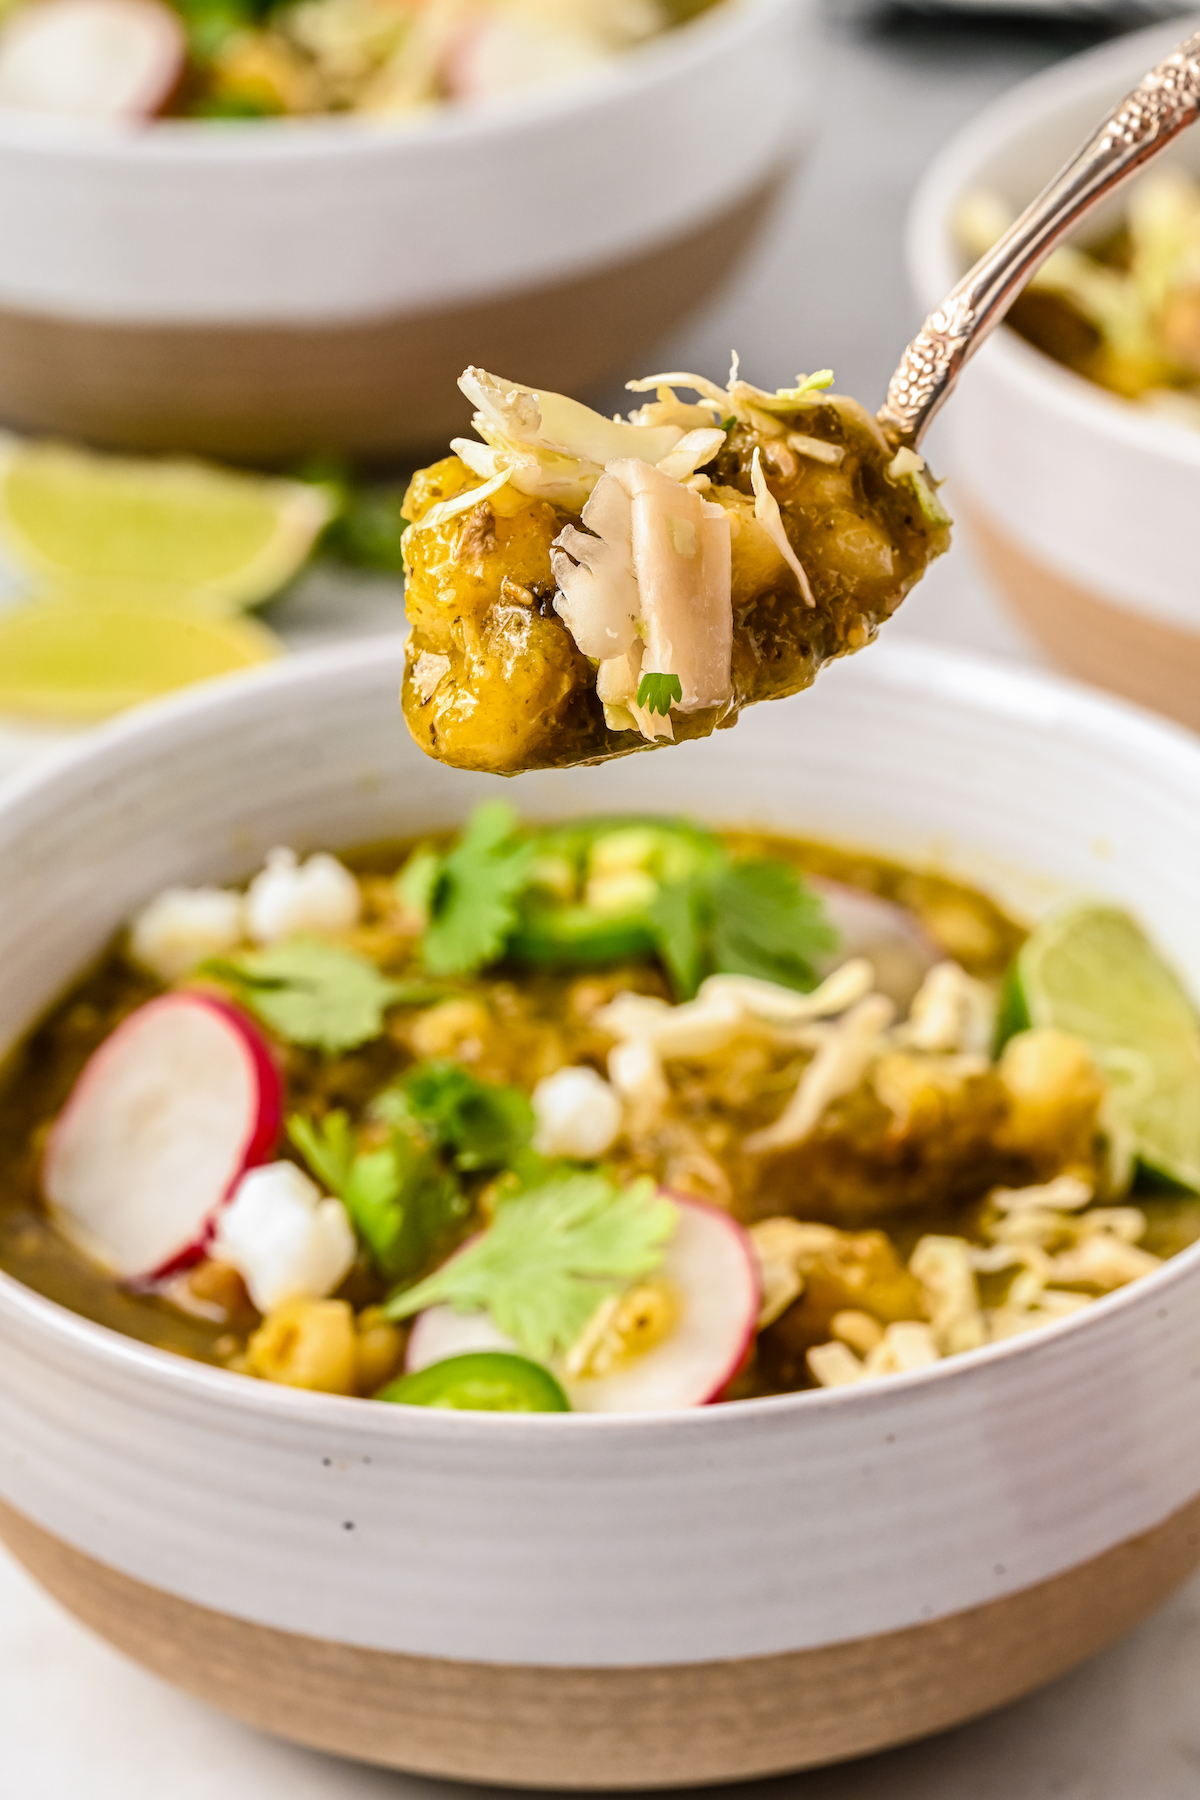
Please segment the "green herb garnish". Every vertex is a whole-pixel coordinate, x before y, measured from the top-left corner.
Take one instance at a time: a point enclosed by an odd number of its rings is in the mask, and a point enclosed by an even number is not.
[[[412,1134],[394,1130],[386,1143],[364,1148],[344,1111],[333,1111],[317,1122],[295,1114],[287,1122],[288,1137],[329,1193],[343,1201],[357,1234],[383,1278],[396,1281],[419,1271],[440,1238],[469,1215],[471,1203],[452,1174],[441,1167],[433,1147]]]
[[[463,1313],[487,1311],[498,1328],[537,1361],[565,1352],[577,1339],[599,1303],[657,1269],[677,1221],[677,1210],[648,1177],[623,1190],[599,1172],[559,1176],[502,1203],[490,1228],[430,1277],[388,1301],[387,1316],[399,1320],[441,1303]]]
[[[747,974],[805,992],[816,986],[818,959],[837,948],[838,934],[828,920],[822,902],[793,866],[782,861],[747,860],[730,862],[714,870],[704,870],[683,881],[663,884],[650,909],[657,951],[680,998],[691,998],[708,973]]]
[[[712,916],[711,949],[714,966],[719,972],[751,975],[806,992],[816,985],[818,960],[837,949],[840,936],[827,917],[822,901],[793,865],[782,861],[750,860],[733,863],[711,881]]]
[[[198,971],[229,986],[239,1000],[282,1039],[337,1055],[380,1036],[388,1007],[399,1004],[424,1004],[430,996],[429,983],[389,980],[369,958],[317,938],[296,937],[283,943],[230,958],[210,959]]]
[[[517,920],[516,899],[529,881],[533,847],[520,836],[517,815],[506,803],[497,801],[480,806],[469,820],[457,844],[445,855],[419,850],[399,878],[398,892],[405,903],[423,900],[427,923],[421,945],[424,967],[435,976],[470,972],[498,958]]]
[[[818,962],[838,944],[818,896],[788,861],[733,859],[712,834],[685,822],[651,818],[607,819],[521,835],[510,808],[496,804],[479,810],[456,845],[446,855],[425,847],[415,852],[396,881],[401,903],[428,918],[423,954],[426,967],[467,974],[505,955],[518,962],[549,967],[592,966],[655,954],[663,963],[678,998],[692,997],[705,977],[714,972],[747,973],[807,992],[816,983]],[[588,882],[599,870],[603,876],[628,877],[626,900],[588,901]],[[643,681],[677,683],[678,677],[644,676]]]
[[[418,1065],[396,1086],[381,1093],[372,1104],[372,1116],[395,1126],[414,1125],[439,1147],[450,1153],[458,1169],[467,1171],[510,1167],[533,1135],[533,1109],[526,1093],[516,1087],[481,1082],[455,1062],[429,1062]]]
[[[641,677],[637,692],[637,704],[653,714],[665,715],[669,713],[672,704],[682,700],[682,685],[678,675],[649,672]]]

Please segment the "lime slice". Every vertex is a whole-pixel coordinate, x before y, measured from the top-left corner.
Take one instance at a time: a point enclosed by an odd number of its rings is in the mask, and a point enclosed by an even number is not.
[[[217,617],[256,604],[278,590],[303,564],[334,509],[327,491],[315,485],[223,470],[194,462],[107,457],[54,444],[27,444],[11,438],[0,444],[0,538],[10,560],[74,599],[185,601]]]
[[[1009,1032],[1026,1025],[1055,1027],[1085,1041],[1110,1084],[1113,1108],[1131,1133],[1135,1152],[1146,1169],[1190,1190],[1200,1191],[1200,1017],[1172,969],[1163,961],[1133,918],[1121,909],[1094,903],[1081,903],[1056,912],[1037,925],[1018,954],[1009,983],[1004,1025]]]
[[[267,661],[283,648],[273,634],[256,622],[242,619],[212,619],[169,607],[40,601],[0,613],[0,711],[28,718],[80,722],[93,721],[180,687]]]

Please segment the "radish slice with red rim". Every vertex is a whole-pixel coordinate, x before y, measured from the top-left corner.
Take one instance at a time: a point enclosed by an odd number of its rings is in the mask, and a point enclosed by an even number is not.
[[[280,1133],[283,1108],[283,1083],[265,1038],[238,1008],[207,994],[180,992],[151,1001],[127,1017],[88,1060],[50,1134],[43,1164],[43,1192],[64,1231],[97,1261],[123,1279],[137,1282],[160,1278],[202,1256],[218,1212],[246,1169],[268,1159]]]
[[[840,939],[836,954],[820,961],[818,971],[822,977],[850,958],[864,957],[874,967],[877,989],[893,1000],[902,1014],[906,1012],[929,970],[946,955],[915,915],[906,908],[867,891],[823,877],[809,877],[809,883],[819,895]]]
[[[110,121],[153,117],[165,106],[182,77],[187,55],[186,35],[178,14],[158,0],[38,0],[14,14],[0,30],[0,108]]]
[[[557,1363],[553,1368],[576,1411],[635,1412],[697,1407],[717,1400],[744,1365],[754,1340],[760,1297],[758,1268],[749,1237],[728,1213],[672,1191],[680,1217],[656,1277],[667,1283],[678,1310],[671,1328],[656,1345],[628,1356],[605,1375],[569,1377]],[[443,1304],[419,1314],[409,1340],[405,1367],[409,1373],[463,1352],[493,1349],[523,1351],[498,1330],[487,1313],[462,1314]]]

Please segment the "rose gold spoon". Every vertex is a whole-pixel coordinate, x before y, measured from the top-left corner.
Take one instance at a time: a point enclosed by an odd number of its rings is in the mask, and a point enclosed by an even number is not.
[[[1000,321],[1024,285],[1052,251],[1082,218],[1155,156],[1200,115],[1200,32],[1196,32],[1146,75],[980,261],[962,279],[929,318],[905,352],[890,383],[879,421],[897,434],[901,443],[916,449],[935,414],[949,396],[964,366]]]

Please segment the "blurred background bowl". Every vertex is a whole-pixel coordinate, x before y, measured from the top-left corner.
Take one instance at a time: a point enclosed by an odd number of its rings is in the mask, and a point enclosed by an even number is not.
[[[118,447],[272,459],[320,449],[383,457],[440,444],[470,417],[454,381],[468,362],[557,389],[585,392],[613,373],[638,373],[638,354],[711,290],[755,236],[804,134],[798,17],[808,0],[729,0],[616,62],[595,77],[458,110],[445,108],[408,127],[343,117],[277,123],[168,120],[124,129],[0,112],[0,420],[20,429],[67,434]]]
[[[951,473],[951,510],[964,523],[987,570],[1023,622],[1058,662],[1080,675],[1200,727],[1200,559],[1195,544],[1200,494],[1200,433],[1119,398],[1050,359],[1003,327],[970,366],[946,415],[939,464]],[[934,307],[967,266],[953,227],[963,197],[988,190],[1020,211],[1117,99],[1196,24],[1177,19],[1086,53],[1026,82],[987,108],[947,144],[929,169],[914,199],[908,226],[908,270],[923,309]],[[1166,155],[1200,177],[1200,132],[1185,133]],[[1122,192],[1086,227],[1089,238],[1119,220],[1125,203]]]

